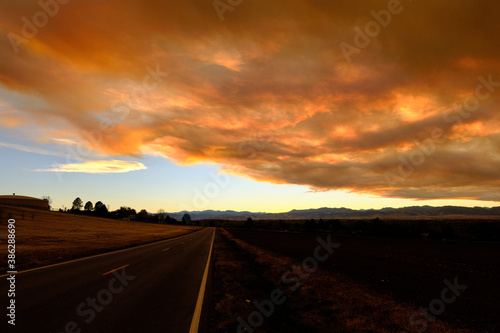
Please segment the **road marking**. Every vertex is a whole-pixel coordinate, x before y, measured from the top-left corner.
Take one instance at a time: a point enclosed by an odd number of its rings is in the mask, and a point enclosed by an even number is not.
[[[103,276],[111,273],[118,270],[126,267],[130,265],[128,264],[126,265],[125,265],[110,271],[106,273],[102,274]]]
[[[214,240],[215,234],[215,227],[214,229],[213,236],[212,240],[209,254],[202,281],[199,292],[197,301],[190,328],[189,333],[197,333],[198,331],[203,303],[206,286],[211,257]]]
[[[163,250],[161,251],[163,252],[171,249],[169,248],[167,248]]]
[[[18,274],[39,270],[67,264],[85,260],[98,257],[103,256],[114,254],[121,252],[128,251],[144,247],[156,245],[160,243],[165,242],[181,239],[190,235],[193,233],[198,232],[205,229],[200,229],[197,231],[195,231],[189,234],[178,236],[163,240],[137,246],[110,252],[106,252],[99,254],[91,256],[67,261],[53,264],[45,266],[29,269],[22,271],[18,271],[17,275]],[[0,275],[0,278],[9,276],[9,274]]]

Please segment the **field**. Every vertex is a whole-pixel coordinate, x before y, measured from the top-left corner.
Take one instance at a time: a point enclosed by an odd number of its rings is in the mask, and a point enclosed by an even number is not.
[[[295,321],[309,313],[294,326],[306,323],[310,332],[345,331],[371,331],[388,332],[405,330],[415,332],[424,325],[409,325],[409,316],[421,307],[426,308],[436,299],[440,299],[447,280],[453,283],[456,277],[459,284],[468,286],[454,301],[446,305],[444,311],[433,320],[426,323],[428,332],[495,332],[500,326],[500,320],[498,316],[500,289],[496,282],[500,272],[500,243],[389,238],[354,235],[333,235],[332,241],[341,244],[332,256],[320,265],[318,270],[303,285],[307,295],[295,296],[295,301],[289,304]],[[318,244],[317,237],[325,238],[327,234],[228,229],[228,236],[240,244],[240,248],[225,246],[225,251],[236,253],[246,247],[248,254],[241,255],[241,267],[231,269],[231,265],[226,264],[226,270],[236,273],[244,268],[254,267],[256,262],[262,263],[254,272],[254,276],[266,277],[265,281],[279,283],[282,272],[290,267],[291,263],[283,264],[287,257],[296,264],[311,256]],[[246,289],[240,286],[232,297],[237,300],[241,298],[240,291]],[[255,299],[266,296],[250,292],[245,297]],[[223,287],[227,290],[232,283],[245,284],[234,279]],[[259,289],[252,287],[254,282],[248,284],[248,290]],[[224,304],[224,296],[220,296],[219,304]],[[230,309],[224,309],[228,313],[235,312]],[[272,327],[267,327],[267,331],[273,332]],[[416,320],[423,320],[420,314]],[[219,305],[221,312],[225,306]],[[224,268],[223,261],[218,265]],[[324,312],[316,313],[317,308]]]
[[[0,239],[5,248],[0,251],[4,254],[0,258],[0,270],[5,271],[7,258],[5,241],[7,237],[7,218],[14,218],[16,229],[16,269],[21,270],[41,266],[67,260],[151,242],[187,234],[199,229],[200,227],[164,225],[114,220],[101,218],[23,208],[0,206],[0,208],[4,213],[0,220]]]

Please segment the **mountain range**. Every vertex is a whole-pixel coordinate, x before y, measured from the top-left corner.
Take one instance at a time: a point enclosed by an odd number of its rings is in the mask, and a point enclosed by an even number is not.
[[[327,207],[315,209],[292,210],[288,212],[278,213],[255,212],[226,210],[226,211],[209,210],[199,211],[185,211],[174,213],[169,213],[169,216],[179,220],[187,212],[193,220],[217,219],[238,220],[243,220],[249,217],[253,219],[271,219],[275,220],[280,219],[315,219],[360,218],[420,218],[441,217],[461,215],[464,216],[500,216],[500,207],[472,207],[450,206],[435,207],[431,206],[411,206],[400,208],[365,209],[357,210],[346,208],[327,208]]]

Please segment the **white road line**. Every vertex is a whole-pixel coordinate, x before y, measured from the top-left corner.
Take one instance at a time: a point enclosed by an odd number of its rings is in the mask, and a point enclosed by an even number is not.
[[[176,240],[186,237],[193,233],[175,237],[155,242],[133,247],[120,250],[113,251],[82,258],[72,260],[54,264],[49,265],[30,269],[22,271],[17,272],[18,275],[24,273],[42,269],[63,265],[71,263],[85,260],[102,256],[109,255],[121,252],[128,251],[147,246],[152,246],[164,242]],[[11,274],[0,275],[0,278],[5,277]],[[205,229],[201,229],[199,230],[192,233],[198,232]]]
[[[208,258],[200,288],[196,305],[191,324],[190,328],[189,333],[197,333],[198,331],[203,303],[206,286],[211,257],[214,240],[215,234],[215,228],[214,228],[212,241]]]

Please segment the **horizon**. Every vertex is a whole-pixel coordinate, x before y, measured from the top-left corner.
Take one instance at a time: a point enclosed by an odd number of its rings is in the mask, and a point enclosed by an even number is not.
[[[488,209],[500,207],[500,203],[498,206],[474,206],[452,205],[418,205],[395,207],[388,206],[379,208],[351,208],[343,206],[334,207],[332,206],[326,206],[314,208],[292,208],[292,210],[275,212],[263,211],[234,210],[230,209],[218,210],[211,209],[197,210],[165,211],[161,213],[173,214],[190,213],[217,212],[225,213],[226,212],[258,214],[283,214],[295,211],[312,211],[324,209],[346,209],[356,211],[378,211],[386,209],[392,209],[394,210],[408,208],[442,208],[446,207],[465,208],[471,208]],[[0,194],[0,197],[11,197],[15,196],[22,197],[35,198],[35,197],[23,194],[18,194],[14,193],[11,195]],[[114,211],[124,207],[133,209],[138,212],[142,209],[135,208],[137,207],[120,205],[119,207],[115,209],[108,206],[109,211]],[[50,211],[57,211],[64,208],[62,207],[55,207],[50,204]],[[156,211],[145,210],[150,214],[157,215]],[[39,199],[46,199],[44,198],[36,198]],[[83,203],[87,202],[82,200]],[[95,205],[95,202],[91,203]]]
[[[500,207],[500,203],[498,206],[491,206],[493,207],[485,206],[458,206],[450,205],[440,206],[422,205],[410,206],[394,207],[372,208],[367,208],[353,209],[346,207],[330,207],[308,208],[301,208],[299,209],[295,208],[288,211],[275,212],[257,211],[246,211],[224,210],[212,210],[210,209],[198,211],[188,211],[168,212],[164,212],[167,213],[175,214],[186,213],[194,213],[192,212],[200,213],[209,211],[214,212],[231,212],[240,213],[263,214],[278,214],[289,213],[295,211],[302,211],[326,209],[347,209],[355,211],[379,211],[385,209],[395,209],[393,210],[408,208],[442,208],[446,207],[469,208],[474,208],[487,209],[496,208]],[[148,213],[153,214],[157,213],[148,211]],[[129,207],[133,209],[135,207]]]
[[[181,207],[193,209],[168,210],[162,207],[150,209],[134,204],[133,200],[129,201],[125,204],[120,204],[117,200],[93,200],[89,198],[78,196],[69,198],[59,206],[50,192],[42,192],[38,195],[23,193],[11,192],[18,196],[24,196],[40,198],[44,196],[48,196],[52,199],[51,210],[70,209],[72,201],[78,197],[82,198],[84,205],[87,201],[91,201],[94,205],[97,201],[100,201],[107,205],[109,209],[114,211],[122,207],[129,207],[138,211],[144,209],[150,213],[155,213],[161,209],[169,213],[193,212],[214,211],[227,211],[274,214],[285,213],[295,210],[315,210],[324,208],[335,209],[345,208],[355,210],[380,210],[386,208],[395,209],[413,207],[422,207],[426,206],[436,208],[450,206],[472,208],[492,208],[500,206],[500,202],[491,202],[488,206],[485,201],[463,200],[455,200],[451,201],[447,200],[402,200],[399,205],[385,206],[382,204],[383,200],[376,200],[378,204],[377,206],[366,207],[358,202],[352,203],[349,205],[323,205],[311,206],[293,207],[283,210],[276,209],[272,210],[252,210],[243,208],[239,209],[235,209],[222,207],[218,208],[208,208],[196,209],[196,204],[186,205],[182,204]],[[270,207],[276,207],[272,202]],[[389,202],[394,202],[394,200],[389,200]],[[113,205],[108,203],[113,201]],[[198,197],[195,194],[194,198]]]
[[[341,206],[352,209],[400,208],[417,204],[434,206],[495,207],[500,205],[500,117],[496,111],[500,105],[500,45],[494,35],[482,32],[500,27],[495,15],[500,3],[478,4],[470,0],[457,5],[450,0],[434,3],[389,0],[362,3],[355,6],[294,0],[290,3],[243,3],[225,10],[208,3],[188,1],[177,3],[98,1],[55,3],[55,8],[41,2],[16,2],[1,11],[0,118],[1,190],[7,193],[28,193],[34,197],[51,196],[55,208],[69,208],[76,197],[92,202],[101,201],[113,210],[126,206],[151,212],[219,210],[280,212]],[[419,17],[428,17],[426,26],[419,25]],[[87,19],[96,12],[101,13],[96,21]]]

